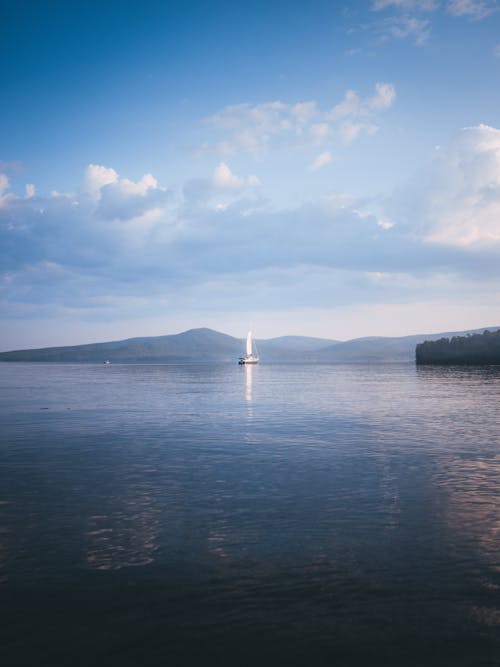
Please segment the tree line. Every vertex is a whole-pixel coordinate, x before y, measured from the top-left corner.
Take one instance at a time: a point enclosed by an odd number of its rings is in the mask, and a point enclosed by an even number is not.
[[[416,345],[416,364],[500,364],[500,330],[492,332],[487,330],[480,334],[469,334],[465,336],[454,336],[450,338],[444,338],[434,341],[426,341]]]

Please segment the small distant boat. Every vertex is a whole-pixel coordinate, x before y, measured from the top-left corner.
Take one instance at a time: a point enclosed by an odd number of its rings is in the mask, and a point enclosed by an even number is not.
[[[252,333],[250,330],[247,335],[246,344],[246,355],[239,358],[238,362],[240,365],[251,364],[256,364],[260,361],[256,350],[254,351],[254,345],[252,341]]]
[[[111,362],[108,360],[106,360],[102,363],[104,363],[104,365],[109,365]]]

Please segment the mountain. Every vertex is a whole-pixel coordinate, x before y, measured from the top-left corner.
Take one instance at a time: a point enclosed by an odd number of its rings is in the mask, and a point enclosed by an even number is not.
[[[277,338],[257,341],[258,351],[263,361],[274,362],[285,361],[289,362],[314,361],[316,354],[326,347],[332,347],[339,343],[340,341],[312,337],[290,336],[285,336]]]
[[[173,335],[132,338],[119,341],[71,346],[11,351],[0,353],[0,361],[91,362],[101,363],[108,359],[113,363],[140,363],[235,362],[244,351],[244,341],[207,328],[200,328]],[[303,362],[326,363],[364,363],[407,362],[415,360],[415,348],[418,343],[456,336],[483,332],[486,328],[468,331],[432,334],[425,334],[391,338],[385,337],[365,337],[342,342],[328,339],[296,336],[287,336],[271,339],[256,340],[262,362],[275,362],[296,363]],[[488,327],[493,332],[500,327]]]
[[[107,359],[119,363],[171,363],[213,361],[234,361],[246,350],[244,341],[207,328],[200,328],[173,335],[133,338],[119,341],[71,346],[21,350],[0,353],[0,361],[88,362],[102,362]],[[314,351],[335,343],[333,340],[293,336],[288,336],[276,339],[258,341],[259,352],[267,361],[301,361],[305,351]]]
[[[0,360],[11,361],[103,362],[106,358],[113,362],[175,362],[207,360],[214,361],[237,357],[242,351],[242,342],[235,338],[206,328],[200,328],[173,335],[134,338],[117,341],[82,345],[24,350],[0,353]]]
[[[399,337],[369,337],[354,339],[323,348],[316,354],[316,361],[324,363],[373,363],[414,361],[416,345],[425,341],[432,341],[447,337],[477,333],[481,333],[488,328],[459,332],[431,334],[422,334]],[[490,330],[500,329],[500,327],[490,327]]]

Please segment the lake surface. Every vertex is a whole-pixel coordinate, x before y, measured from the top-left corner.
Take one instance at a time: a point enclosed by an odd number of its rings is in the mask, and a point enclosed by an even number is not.
[[[500,664],[500,368],[416,368],[412,365],[261,365],[253,368],[234,365],[93,365],[0,363],[0,660],[3,665],[322,665],[343,666],[394,665],[479,666]]]

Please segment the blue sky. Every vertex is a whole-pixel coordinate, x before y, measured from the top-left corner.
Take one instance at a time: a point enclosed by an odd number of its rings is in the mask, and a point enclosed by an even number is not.
[[[455,330],[500,324],[500,6],[489,0],[370,0],[363,2],[147,2],[20,2],[0,7],[0,53],[2,65],[0,116],[0,349],[77,343],[176,332],[203,325],[242,337],[250,323],[260,337],[297,334],[342,338]]]

